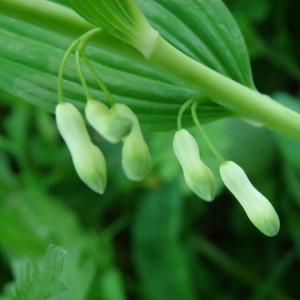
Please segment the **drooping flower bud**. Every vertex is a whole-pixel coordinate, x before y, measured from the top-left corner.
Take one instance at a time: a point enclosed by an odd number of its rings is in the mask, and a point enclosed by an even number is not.
[[[245,211],[251,222],[263,233],[268,236],[275,236],[278,232],[280,227],[280,223],[279,218],[275,210],[269,201],[258,191],[254,187],[249,180],[242,168],[235,163],[231,161],[227,161],[221,165],[220,169],[220,173],[223,181],[226,186],[231,192],[239,202]]]
[[[56,108],[56,120],[59,131],[65,142],[66,143],[71,154],[73,163],[76,171],[81,180],[93,190],[98,193],[103,194],[105,190],[107,181],[106,170],[106,164],[105,159],[101,151],[92,143],[83,119],[76,107],[68,103],[59,103]]]
[[[185,129],[180,129],[182,130],[177,131],[174,137],[173,146],[175,154],[182,168],[184,174],[185,180],[189,188],[197,195],[202,199],[206,201],[212,201],[215,196],[215,189],[216,191],[214,175],[211,170],[205,165],[201,159],[198,145],[193,136]]]
[[[113,111],[109,109],[106,105],[98,101],[94,100],[89,100],[86,106],[85,113],[88,121],[91,126],[101,135],[108,141],[112,143],[117,143],[121,141],[126,135],[128,135],[131,129],[132,125],[131,121],[127,118],[118,115]]]
[[[117,115],[122,116],[131,120],[132,124],[132,128],[130,133],[123,139],[122,158],[122,165],[125,173],[128,178],[134,181],[138,181],[142,180],[146,177],[150,170],[151,164],[151,158],[149,150],[147,145],[143,137],[139,122],[136,116],[133,112],[128,106],[121,104],[115,104],[112,109]]]
[[[154,30],[136,4],[134,0],[103,0],[93,1],[69,0],[70,5],[84,18],[92,24],[97,26],[108,32],[110,34],[140,51],[146,58],[150,55],[156,43],[156,41],[159,36],[158,32]]]

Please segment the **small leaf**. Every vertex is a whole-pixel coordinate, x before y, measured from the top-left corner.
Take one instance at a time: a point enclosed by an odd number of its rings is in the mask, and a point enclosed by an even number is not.
[[[17,276],[16,282],[12,288],[11,296],[13,300],[49,300],[64,292],[66,288],[59,278],[61,274],[62,269],[62,265],[63,259],[65,255],[65,251],[59,248],[52,246],[48,248],[46,255],[41,262],[28,262],[24,264]]]

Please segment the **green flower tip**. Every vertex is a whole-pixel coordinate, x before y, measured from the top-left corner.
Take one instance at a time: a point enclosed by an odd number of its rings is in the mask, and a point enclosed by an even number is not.
[[[76,0],[69,0],[69,2],[74,9],[82,16],[91,23],[101,28],[110,34],[135,48],[142,53],[145,57],[149,57],[156,43],[156,41],[159,35],[150,25],[141,11],[137,6],[134,0],[92,0],[88,1]]]
[[[231,161],[227,161],[221,165],[220,169],[220,173],[223,181],[226,186],[231,192],[239,202],[245,211],[251,222],[263,233],[267,236],[271,237],[277,235],[279,231],[280,227],[280,221],[278,216],[275,210],[269,201],[258,191],[254,187],[249,180],[242,168],[235,163]]]
[[[211,170],[205,165],[201,159],[198,145],[193,136],[185,129],[180,129],[182,130],[177,131],[174,137],[173,146],[175,154],[182,168],[184,175],[185,180],[189,188],[197,195],[202,199],[206,201],[212,201],[215,197],[216,186],[214,176]]]
[[[123,139],[122,158],[122,164],[125,174],[130,180],[137,181],[141,181],[147,176],[150,171],[151,165],[151,156],[147,145],[142,134],[139,122],[136,116],[133,112],[128,106],[121,104],[115,104],[112,109],[116,114],[125,118],[129,119],[132,123],[132,128],[129,134]]]
[[[100,102],[95,100],[88,100],[85,110],[86,117],[90,125],[101,135],[108,141],[112,143],[117,143],[121,141],[124,137],[128,135],[131,130],[132,126],[132,122],[128,118],[121,116],[117,115],[114,111],[110,110],[107,106]]]
[[[81,180],[94,191],[100,194],[103,194],[106,188],[107,180],[105,159],[102,153],[92,142],[89,136],[86,126],[80,113],[72,104],[66,103],[59,103],[56,108],[56,120],[59,131],[65,142],[71,154],[73,163],[76,171]]]

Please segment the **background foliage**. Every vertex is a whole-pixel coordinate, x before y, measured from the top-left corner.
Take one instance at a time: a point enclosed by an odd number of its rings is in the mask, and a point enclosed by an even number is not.
[[[267,195],[279,213],[282,225],[280,234],[271,240],[263,236],[252,226],[235,200],[220,188],[218,199],[210,206],[196,198],[186,189],[172,150],[172,133],[157,133],[147,135],[153,155],[153,169],[148,179],[141,184],[130,183],[124,176],[120,167],[120,148],[111,147],[98,136],[94,135],[109,161],[110,186],[106,194],[100,197],[86,188],[75,175],[67,149],[59,138],[52,115],[1,91],[0,96],[0,108],[2,112],[0,143],[0,197],[0,285],[2,289],[2,300],[38,300],[43,299],[102,300],[144,299],[148,300],[241,299],[299,299],[300,216],[300,146],[292,141],[269,131],[254,128],[235,120],[218,121],[207,126],[210,135],[225,155],[241,164],[248,172],[257,187]],[[267,1],[263,0],[227,0],[228,5],[240,24],[250,51],[255,81],[259,90],[272,95],[278,100],[300,111],[300,54],[299,50],[300,23],[298,15],[300,8],[298,1],[288,0]],[[48,248],[51,244],[60,248]]]

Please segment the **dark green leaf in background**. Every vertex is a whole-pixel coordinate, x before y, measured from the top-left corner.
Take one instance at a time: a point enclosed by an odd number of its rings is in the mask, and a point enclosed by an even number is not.
[[[190,300],[195,299],[193,291],[193,286],[192,279],[189,272],[189,264],[186,257],[186,253],[180,237],[182,226],[182,199],[179,197],[176,185],[171,185],[150,194],[144,198],[137,213],[133,231],[133,252],[135,264],[140,277],[143,294],[143,299],[156,300],[160,299],[171,300]]]

